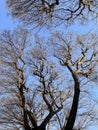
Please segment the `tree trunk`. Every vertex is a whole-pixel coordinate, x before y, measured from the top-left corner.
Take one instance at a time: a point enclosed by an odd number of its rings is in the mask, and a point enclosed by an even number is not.
[[[78,108],[79,99],[80,91],[79,89],[75,89],[75,93],[73,99],[72,107],[71,108],[70,114],[68,118],[67,123],[64,130],[72,130],[74,126],[75,121]]]
[[[76,118],[76,116],[78,108],[79,101],[80,91],[80,85],[77,74],[74,72],[68,64],[67,65],[66,63],[67,67],[71,73],[74,80],[74,95],[71,109],[69,115],[66,125],[64,128],[64,130],[72,130],[74,126]]]

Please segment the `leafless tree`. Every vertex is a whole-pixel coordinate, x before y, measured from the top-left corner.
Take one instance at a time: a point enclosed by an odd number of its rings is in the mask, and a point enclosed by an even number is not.
[[[96,34],[91,34],[87,39],[87,36],[81,36],[83,37],[78,36],[74,36],[71,34],[65,34],[65,35],[61,33],[55,33],[55,35],[52,41],[51,42],[53,46],[54,50],[54,55],[59,61],[62,66],[64,66],[66,71],[69,71],[73,79],[74,85],[74,93],[72,103],[72,105],[69,112],[66,123],[64,123],[63,130],[71,130],[74,128],[76,120],[79,103],[80,102],[79,99],[81,97],[80,93],[82,90],[83,84],[85,84],[90,81],[94,81],[92,80],[95,79],[98,72],[97,72],[98,70],[96,70],[97,68],[97,64],[98,60],[97,57],[98,53],[97,36],[94,35]],[[80,123],[82,121],[85,123],[86,120],[89,120],[89,119],[86,118],[84,121],[81,119]],[[92,113],[93,112],[89,111],[91,109],[89,109],[87,113],[83,112],[86,114],[88,113],[89,116],[89,114],[88,112]],[[93,120],[93,118],[91,115],[90,120],[91,120]],[[82,129],[80,125],[78,129]],[[86,81],[83,80],[86,78]],[[67,67],[67,70],[66,69]],[[89,84],[88,85],[89,87]]]
[[[5,121],[8,125],[12,124],[14,126],[16,121],[17,123],[15,124],[18,124],[17,127],[21,124],[26,128],[27,126],[27,119],[26,114],[27,112],[25,106],[25,101],[24,90],[26,90],[27,89],[25,85],[25,80],[24,73],[25,63],[22,58],[24,54],[25,44],[26,46],[27,40],[28,35],[27,37],[28,32],[23,29],[19,30],[12,33],[10,31],[6,31],[6,30],[1,34],[0,39],[0,72],[1,74],[0,85],[1,83],[0,88],[3,89],[4,93],[6,94],[4,97],[7,102],[6,107],[8,108],[7,111],[3,109],[3,107],[2,106],[3,112],[3,117],[1,115],[1,121],[2,119],[3,118],[3,122]],[[23,115],[23,119],[19,116],[15,115],[14,108],[16,108],[16,112],[18,112],[20,111],[20,115],[22,114]],[[14,116],[15,118],[17,116],[16,120],[15,122]],[[20,105],[19,107],[18,101],[20,104]],[[21,108],[19,111],[20,106],[22,107]],[[10,111],[11,108],[11,113],[9,113]],[[4,114],[5,111],[6,114]],[[18,122],[19,122],[20,122],[19,125]],[[22,108],[22,113],[21,111]],[[23,122],[24,119],[24,124]],[[13,98],[13,102],[12,100]],[[15,103],[14,101],[15,99]],[[10,118],[11,117],[13,118]],[[1,122],[2,124],[2,121]]]
[[[12,32],[6,30],[0,34],[0,91],[1,89],[0,98],[0,125],[4,130],[9,129],[16,129],[16,130],[20,129],[31,130],[46,130],[50,125],[50,129],[66,130],[70,129],[71,130],[75,127],[80,130],[84,129],[87,124],[94,122],[96,117],[96,113],[92,108],[90,103],[95,103],[90,99],[90,90],[89,83],[95,79],[95,74],[97,70],[96,66],[97,64],[97,38],[92,34],[92,39],[84,40],[83,37],[78,37],[77,40],[73,40],[70,36],[64,39],[59,33],[56,33],[53,40],[49,40],[48,42],[51,42],[52,46],[56,50],[51,51],[51,47],[47,46],[44,42],[44,40],[38,37],[34,44],[30,44],[31,40],[28,36],[29,36],[28,32],[24,29],[19,29]],[[61,62],[59,64],[57,59]],[[52,53],[54,51],[54,57]],[[75,52],[77,51],[78,55]]]
[[[98,4],[97,0],[69,0],[71,1],[65,0],[31,0],[23,0],[25,1],[19,0],[21,1],[13,0],[7,0],[7,5],[13,17],[18,18],[24,22],[27,26],[28,24],[30,25],[34,24],[41,25],[51,25],[51,26],[55,24],[58,25],[61,23],[66,22],[71,22],[76,19],[78,18],[83,20],[91,18],[92,15],[93,17],[93,18],[97,16],[98,12],[97,10]]]
[[[58,80],[58,73],[55,69],[55,66],[51,63],[46,60],[46,53],[45,48],[41,47],[41,44],[38,44],[36,48],[32,48],[30,51],[30,47],[28,47],[29,42],[28,37],[28,32],[24,29],[20,29],[22,30],[15,31],[12,33],[9,31],[4,31],[4,32],[0,34],[0,76],[1,74],[0,83],[1,94],[0,98],[1,102],[0,112],[1,114],[0,119],[0,123],[3,129],[16,129],[35,130],[40,129],[45,130],[49,122],[53,117],[55,115],[60,111],[63,109],[64,99],[65,98],[60,98],[63,96],[62,95],[61,91],[57,89],[56,81]],[[35,84],[29,86],[29,79],[27,79],[31,76],[30,80],[34,80]],[[39,84],[37,86],[36,83],[37,83]],[[35,76],[35,81],[34,79]]]

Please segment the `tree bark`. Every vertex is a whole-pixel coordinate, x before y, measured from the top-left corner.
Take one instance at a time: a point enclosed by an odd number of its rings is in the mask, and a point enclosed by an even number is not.
[[[73,71],[69,65],[67,65],[67,67],[70,71],[74,80],[74,95],[72,105],[68,119],[65,127],[64,130],[72,130],[74,126],[76,118],[76,116],[78,108],[79,101],[80,91],[80,85],[77,74],[76,75],[74,71],[73,73]]]

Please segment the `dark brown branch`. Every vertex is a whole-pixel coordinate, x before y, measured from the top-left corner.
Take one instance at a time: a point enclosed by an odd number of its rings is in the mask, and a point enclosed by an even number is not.
[[[27,130],[31,130],[31,129],[28,122],[27,116],[27,112],[24,108],[23,110],[24,116],[24,129]]]
[[[80,89],[80,83],[79,83],[77,75],[76,75],[68,64],[66,64],[67,67],[71,73],[74,80],[74,95],[71,109],[69,115],[66,125],[64,129],[65,130],[72,130],[74,126],[76,118],[76,116],[78,108],[79,101]]]
[[[37,128],[37,122],[34,116],[35,115],[31,115],[32,113],[28,110],[27,109],[27,113],[30,120],[32,124],[33,127],[34,125],[34,128]]]
[[[56,5],[59,5],[59,0],[56,0]]]
[[[20,86],[19,91],[21,103],[23,109],[23,113],[24,125],[24,129],[27,130],[27,129],[30,130],[30,129],[27,117],[27,111],[25,107],[25,97],[23,91],[23,86]]]
[[[45,94],[42,95],[45,102],[49,110],[49,111],[53,111],[52,106],[48,101],[45,96]]]
[[[61,106],[60,108],[54,111],[51,111],[44,120],[41,125],[41,127],[46,127],[46,126],[53,116],[57,114],[62,108]]]

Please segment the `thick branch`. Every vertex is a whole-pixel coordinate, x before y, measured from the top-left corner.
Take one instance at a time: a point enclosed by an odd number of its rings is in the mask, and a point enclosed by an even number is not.
[[[34,125],[34,128],[37,128],[37,122],[33,114],[33,116],[31,115],[32,113],[31,112],[27,110],[27,113],[30,120],[32,124],[33,127]]]
[[[78,108],[79,100],[80,90],[80,86],[77,75],[76,75],[68,64],[66,64],[67,67],[71,73],[74,80],[74,95],[71,109],[69,115],[66,125],[64,129],[65,130],[72,130],[76,119],[76,116]]]
[[[41,125],[41,127],[45,128],[44,127],[46,126],[53,116],[57,114],[62,108],[61,106],[60,108],[54,111],[51,111],[44,120]]]
[[[24,129],[27,130],[31,130],[31,128],[29,126],[27,117],[27,113],[26,109],[23,108],[24,116]]]
[[[23,91],[23,86],[20,86],[19,91],[21,103],[23,109],[23,113],[24,125],[24,129],[27,130],[27,129],[30,130],[30,129],[27,117],[27,111],[25,107],[25,97]]]
[[[52,106],[48,101],[45,96],[45,94],[43,94],[43,98],[50,112],[51,110],[52,112]]]

